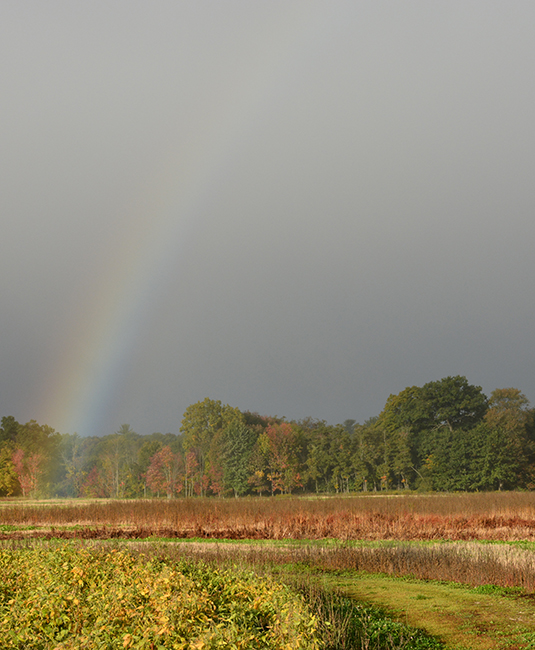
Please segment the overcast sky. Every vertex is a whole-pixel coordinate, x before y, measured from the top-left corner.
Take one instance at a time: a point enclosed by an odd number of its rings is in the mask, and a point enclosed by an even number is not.
[[[46,423],[63,433],[106,435],[128,422],[138,433],[178,432],[185,407],[206,397],[266,415],[320,419],[334,424],[349,418],[362,422],[380,412],[389,394],[450,375],[464,375],[488,394],[495,388],[516,387],[535,403],[535,117],[535,4],[531,1],[304,1],[282,0],[34,1],[4,0],[0,5],[0,287],[0,415]]]

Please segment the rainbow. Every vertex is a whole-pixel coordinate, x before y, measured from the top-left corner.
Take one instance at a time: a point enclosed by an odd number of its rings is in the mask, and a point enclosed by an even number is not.
[[[259,129],[263,120],[268,119],[272,108],[281,101],[294,77],[306,63],[327,23],[323,10],[310,11],[307,5],[297,10],[289,8],[294,14],[287,21],[282,15],[276,38],[272,32],[265,35],[266,41],[277,44],[276,52],[268,43],[266,57],[253,82],[228,91],[215,105],[214,112],[203,125],[202,134],[189,142],[179,155],[174,152],[167,157],[120,216],[124,237],[79,315],[42,398],[40,412],[44,414],[44,421],[63,433],[77,432],[81,435],[103,435],[111,432],[103,429],[104,414],[116,395],[122,372],[150,312],[158,287],[165,283],[181,252],[207,225],[202,208],[212,188],[230,172],[248,141],[250,133]]]

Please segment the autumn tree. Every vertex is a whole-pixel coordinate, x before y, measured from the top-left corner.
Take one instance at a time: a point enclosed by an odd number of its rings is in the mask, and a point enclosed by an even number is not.
[[[23,496],[34,496],[37,489],[39,479],[43,471],[42,467],[44,456],[38,452],[35,452],[27,454],[22,448],[17,447],[11,457],[12,463],[20,485]]]
[[[143,490],[143,496],[147,496],[147,490],[150,489],[147,482],[147,471],[155,454],[162,449],[162,443],[158,440],[150,439],[143,442],[137,453],[137,464],[139,468],[142,488]]]
[[[156,494],[162,491],[170,498],[180,492],[183,486],[181,478],[179,475],[180,471],[183,467],[183,461],[179,453],[173,453],[170,446],[167,445],[155,453],[148,468],[146,478],[149,489]]]
[[[279,424],[270,424],[259,437],[264,439],[268,452],[267,478],[271,486],[272,495],[277,491],[288,495],[295,489],[302,486],[298,463],[298,451],[295,443],[297,434],[289,423],[283,422]]]

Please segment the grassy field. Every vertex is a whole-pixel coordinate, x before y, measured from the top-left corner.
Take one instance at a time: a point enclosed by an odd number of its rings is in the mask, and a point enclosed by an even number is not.
[[[0,506],[0,539],[34,536],[74,538],[141,538],[151,536],[182,538],[257,539],[281,540],[285,539],[392,540],[458,540],[535,541],[535,493],[494,493],[451,495],[378,495],[323,498],[278,498],[141,500],[36,502],[16,500],[2,502]]]
[[[102,555],[110,552],[110,545],[131,557],[153,557],[179,566],[185,557],[216,572],[230,570],[242,576],[252,569],[271,585],[292,584],[294,598],[296,589],[305,594],[304,616],[311,615],[318,625],[303,647],[417,649],[439,648],[438,642],[414,630],[419,627],[443,640],[449,648],[535,649],[535,497],[530,493],[492,493],[461,495],[375,495],[323,498],[189,499],[168,500],[35,502],[8,499],[0,503],[1,554],[43,552],[63,538],[74,538],[64,547]],[[122,630],[121,645],[116,639],[108,645],[63,645],[15,645],[5,647],[140,647],[234,647],[210,636],[222,620],[193,636],[202,645],[192,645],[184,640],[166,646],[144,637],[142,630],[153,629],[143,623],[136,632]],[[233,641],[235,647],[258,647],[244,627],[250,641]],[[90,620],[90,611],[80,612],[77,620]],[[4,621],[13,619],[13,611],[4,609]],[[7,570],[8,560],[2,566],[2,576]],[[10,600],[4,593],[3,605]]]

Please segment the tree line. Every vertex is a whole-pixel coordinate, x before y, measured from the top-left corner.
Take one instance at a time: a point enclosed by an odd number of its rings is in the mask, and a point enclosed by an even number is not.
[[[139,435],[127,424],[111,435],[84,438],[74,434],[61,434],[34,421],[21,425],[11,416],[2,418],[0,433],[0,496],[109,497],[113,498],[271,495],[312,492],[325,493],[411,489],[445,491],[532,489],[535,485],[535,411],[520,390],[512,388],[494,390],[489,397],[461,375],[403,389],[398,395],[390,395],[380,415],[360,424],[351,419],[335,426],[311,418],[295,421],[249,413],[207,398],[186,408],[179,433]]]

